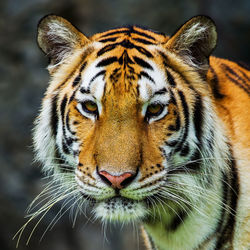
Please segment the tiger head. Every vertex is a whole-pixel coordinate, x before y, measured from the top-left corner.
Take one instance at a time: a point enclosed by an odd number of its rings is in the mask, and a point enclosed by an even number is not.
[[[189,186],[178,188],[179,186],[190,182],[201,185],[194,177],[204,171],[210,171],[200,161],[202,153],[208,157],[213,143],[206,138],[214,138],[216,127],[206,127],[213,119],[213,110],[210,95],[210,89],[205,80],[209,64],[208,59],[216,44],[216,31],[214,23],[208,17],[198,16],[188,21],[171,37],[135,26],[127,26],[100,33],[88,38],[66,20],[53,14],[42,19],[38,27],[38,43],[40,47],[50,59],[49,71],[51,80],[43,101],[41,111],[36,121],[34,136],[34,143],[38,159],[44,163],[44,170],[50,174],[65,187],[74,189],[76,193],[81,194],[81,199],[92,204],[96,216],[102,219],[128,221],[137,219],[141,220],[150,217],[152,206],[156,206],[160,199],[170,203],[175,195],[189,196]]]

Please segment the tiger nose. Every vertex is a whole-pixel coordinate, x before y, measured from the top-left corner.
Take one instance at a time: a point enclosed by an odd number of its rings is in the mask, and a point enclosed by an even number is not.
[[[136,174],[128,172],[126,172],[120,175],[113,175],[109,173],[108,172],[103,170],[104,171],[97,171],[97,172],[102,180],[109,185],[116,189],[121,189],[125,187],[130,184],[133,180],[135,178]]]

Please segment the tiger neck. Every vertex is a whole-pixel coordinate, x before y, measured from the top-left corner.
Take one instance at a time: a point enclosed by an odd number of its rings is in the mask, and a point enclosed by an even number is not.
[[[186,249],[187,245],[190,249],[194,249],[202,243],[209,234],[210,238],[210,244],[213,245],[215,240],[214,229],[220,220],[222,203],[223,189],[223,184],[216,180],[217,184],[207,192],[206,197],[210,196],[214,198],[211,202],[208,198],[201,199],[199,203],[189,207],[182,207],[184,206],[174,207],[168,205],[156,208],[153,209],[160,213],[154,218],[144,223],[144,227],[147,233],[151,243],[151,248],[160,250],[169,249]]]
[[[173,205],[173,202],[165,201],[157,207],[154,206],[151,212],[152,216],[143,223],[145,237],[150,250],[153,249],[161,250],[170,249],[215,249],[220,242],[225,242],[230,245],[231,240],[233,236],[233,226],[228,225],[235,220],[232,211],[236,211],[236,203],[234,207],[232,204],[235,199],[234,195],[236,189],[237,176],[233,176],[233,168],[234,162],[229,145],[221,127],[218,125],[215,131],[215,144],[213,154],[209,148],[203,150],[202,155],[213,160],[201,164],[200,169],[204,170],[198,177],[198,181],[194,183],[194,188],[186,192],[190,192],[188,202],[182,204],[178,202]],[[183,183],[187,183],[192,179],[197,177],[186,173],[186,177],[183,173]],[[180,193],[185,189],[185,184],[177,186],[183,188]],[[208,175],[210,181],[204,181]],[[225,238],[225,234],[230,235]],[[213,170],[209,171],[208,167]]]

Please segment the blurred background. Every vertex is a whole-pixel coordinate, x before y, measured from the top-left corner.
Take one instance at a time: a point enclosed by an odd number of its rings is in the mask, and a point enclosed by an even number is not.
[[[31,130],[49,78],[46,68],[48,61],[36,45],[36,27],[40,18],[47,14],[52,13],[62,16],[69,20],[87,35],[91,35],[123,24],[140,24],[171,35],[181,24],[194,15],[204,14],[213,18],[217,24],[219,37],[215,55],[234,60],[250,63],[250,0],[192,0],[188,1],[166,0],[56,0],[0,0],[0,7],[0,250],[14,250],[16,241],[12,241],[13,234],[25,223],[24,217],[27,206],[42,189],[46,181],[41,179],[42,176],[38,165],[32,163],[33,157],[31,142]],[[19,249],[38,250],[127,250],[145,249],[132,227],[124,227],[121,231],[119,226],[112,226],[104,236],[100,222],[88,222],[84,216],[80,217],[74,229],[67,213],[52,230],[48,232],[43,240],[38,242],[53,216],[58,212],[60,204],[41,221],[34,234],[29,245],[25,247],[25,241],[32,230],[32,226],[26,229],[20,243]]]

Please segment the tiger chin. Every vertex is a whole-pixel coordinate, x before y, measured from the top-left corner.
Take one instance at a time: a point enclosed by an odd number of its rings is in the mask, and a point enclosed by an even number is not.
[[[41,20],[38,26],[38,45],[50,60],[48,68],[51,78],[43,100],[41,109],[35,123],[34,136],[34,145],[37,159],[43,163],[43,171],[52,178],[59,191],[55,191],[53,201],[48,207],[65,198],[77,197],[74,204],[89,207],[96,217],[103,221],[114,221],[140,223],[146,248],[151,250],[180,249],[249,249],[250,231],[250,165],[249,100],[250,88],[249,83],[250,75],[247,68],[237,63],[211,56],[217,42],[217,34],[214,22],[207,16],[196,16],[189,20],[170,36],[137,26],[125,26],[87,37],[64,18],[54,15],[48,15]]]

